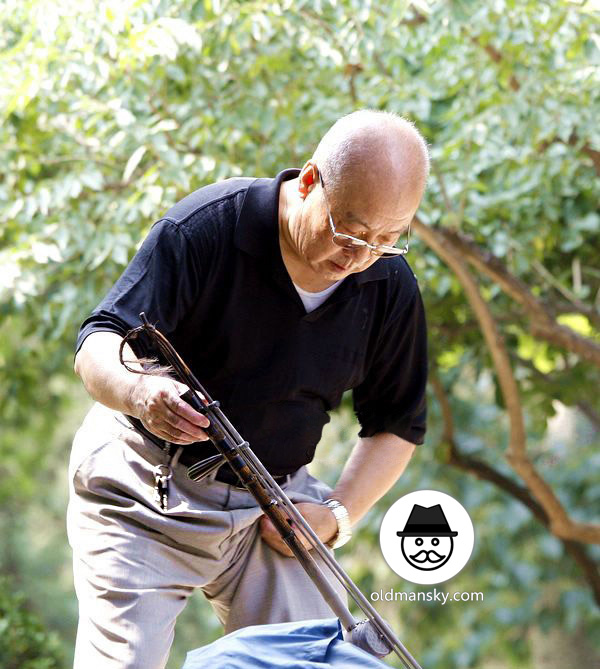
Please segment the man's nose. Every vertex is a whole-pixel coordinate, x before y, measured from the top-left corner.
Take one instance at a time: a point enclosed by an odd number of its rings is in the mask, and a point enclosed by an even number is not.
[[[346,257],[353,260],[356,264],[361,264],[367,261],[370,257],[370,251],[368,247],[364,246],[365,247],[360,247],[348,249],[344,249]]]

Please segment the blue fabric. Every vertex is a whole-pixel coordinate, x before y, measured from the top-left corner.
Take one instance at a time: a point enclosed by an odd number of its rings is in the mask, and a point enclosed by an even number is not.
[[[188,653],[182,669],[204,669],[208,667],[218,669],[304,669],[326,669],[330,667],[341,669],[380,669],[388,666],[373,656],[343,640],[339,619],[313,620],[247,627],[236,631],[208,645]]]

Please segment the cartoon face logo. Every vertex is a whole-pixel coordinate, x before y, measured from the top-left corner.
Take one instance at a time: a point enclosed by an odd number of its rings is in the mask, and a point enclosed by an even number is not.
[[[466,509],[454,497],[435,490],[416,490],[405,495],[392,504],[384,516],[380,528],[380,543],[382,555],[389,567],[404,580],[417,584],[430,585],[444,582],[458,574],[466,565],[473,550],[475,538],[473,524]]]
[[[454,546],[453,538],[459,533],[451,530],[440,503],[428,508],[415,503],[403,531],[396,532],[397,536],[401,536],[401,550],[406,561],[412,566],[421,571],[430,571],[438,569],[448,562],[452,554]]]
[[[401,542],[401,549],[404,557],[410,565],[420,570],[428,571],[437,569],[447,563],[452,553],[454,545],[453,538],[450,536],[433,537],[429,536],[415,537],[409,536],[403,536]]]

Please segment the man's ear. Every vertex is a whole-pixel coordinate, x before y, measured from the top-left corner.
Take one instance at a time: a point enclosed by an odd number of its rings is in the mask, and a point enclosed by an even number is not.
[[[318,181],[318,169],[315,163],[310,160],[306,162],[301,171],[298,178],[298,190],[302,199],[306,198],[309,193],[313,190]]]

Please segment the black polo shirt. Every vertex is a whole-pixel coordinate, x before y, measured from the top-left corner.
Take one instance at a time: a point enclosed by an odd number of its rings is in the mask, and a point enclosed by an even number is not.
[[[110,331],[121,335],[140,324],[138,314],[142,311],[169,340],[259,457],[274,475],[286,474],[311,461],[330,410],[338,406],[345,390],[352,388],[355,410],[361,426],[360,437],[388,431],[416,444],[422,444],[425,432],[426,330],[424,311],[415,276],[403,257],[381,259],[361,273],[349,275],[319,308],[307,314],[283,263],[279,245],[278,204],[280,183],[297,176],[299,170],[286,170],[273,179],[234,178],[199,189],[176,204],[153,227],[121,277],[79,330],[77,351],[91,332]],[[133,349],[139,355],[154,354],[143,342]]]

